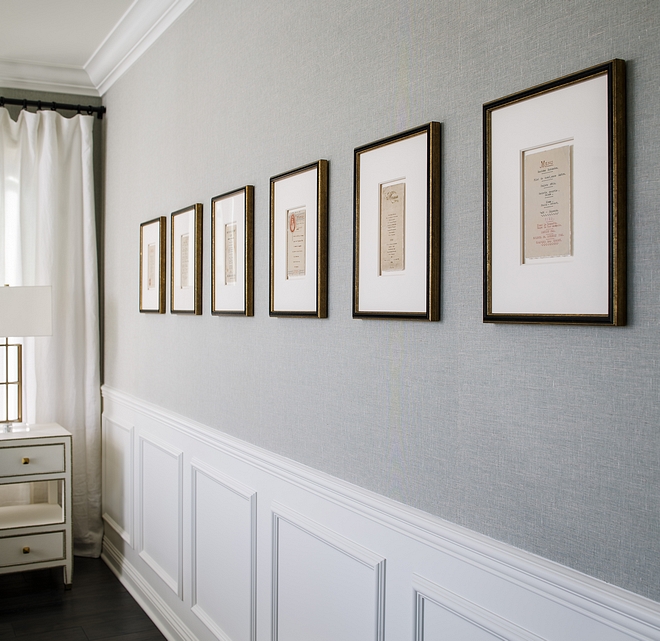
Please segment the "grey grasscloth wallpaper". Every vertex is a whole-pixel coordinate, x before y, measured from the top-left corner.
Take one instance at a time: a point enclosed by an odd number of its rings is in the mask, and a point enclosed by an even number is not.
[[[313,0],[198,0],[107,93],[105,212],[105,383],[290,458],[656,600],[660,600],[660,11],[658,1],[417,0]],[[628,62],[629,324],[623,328],[487,325],[482,324],[482,103],[616,57]],[[442,322],[357,321],[351,318],[353,148],[430,120],[442,121]],[[321,158],[330,161],[329,319],[276,319],[268,317],[268,177]],[[138,224],[159,215],[168,214],[195,201],[204,203],[204,315],[200,317],[138,314]],[[210,197],[247,184],[255,184],[255,315],[252,319],[210,316]]]

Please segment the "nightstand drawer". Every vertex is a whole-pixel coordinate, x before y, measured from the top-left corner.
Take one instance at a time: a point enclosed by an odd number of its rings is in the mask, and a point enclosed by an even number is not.
[[[48,561],[65,559],[64,532],[51,532],[53,533],[36,534],[3,538],[0,538],[0,567],[23,566]]]
[[[6,447],[0,450],[0,477],[64,472],[65,448],[64,444],[54,444],[52,445],[37,445],[18,447]]]

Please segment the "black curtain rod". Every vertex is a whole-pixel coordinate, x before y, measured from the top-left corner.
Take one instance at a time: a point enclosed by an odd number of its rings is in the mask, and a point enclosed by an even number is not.
[[[106,106],[95,106],[89,105],[85,106],[78,104],[77,105],[47,101],[11,98],[7,98],[0,96],[0,107],[7,105],[21,106],[23,109],[27,109],[28,106],[35,107],[39,110],[45,109],[56,110],[73,110],[80,114],[84,112],[89,115],[96,113],[100,120],[106,112]]]

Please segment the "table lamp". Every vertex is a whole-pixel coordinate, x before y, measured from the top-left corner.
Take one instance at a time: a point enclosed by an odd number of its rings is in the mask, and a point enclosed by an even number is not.
[[[4,342],[0,342],[0,425],[10,426],[14,422],[22,422],[22,344],[9,344],[9,337],[24,337],[47,336],[52,334],[51,286],[10,287],[6,285],[0,288],[0,337],[4,337]]]

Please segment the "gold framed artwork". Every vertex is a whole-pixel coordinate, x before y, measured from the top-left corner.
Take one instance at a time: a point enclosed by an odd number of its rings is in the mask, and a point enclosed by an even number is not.
[[[166,260],[165,256],[166,234],[166,218],[163,216],[140,224],[139,308],[139,312],[164,314],[166,304],[165,281]]]
[[[201,287],[202,275],[202,204],[198,203],[171,213],[171,267],[170,280],[171,290],[170,307],[171,313],[178,313],[200,315],[202,311],[202,291]]]
[[[211,314],[253,316],[253,247],[254,243],[253,220],[254,187],[249,185],[240,189],[211,198]]]
[[[271,178],[270,183],[270,316],[327,317],[327,287],[328,276],[327,253],[328,219],[328,160],[321,160]]]
[[[626,164],[625,61],[616,59],[484,105],[484,294],[484,322],[580,324],[591,325],[626,325]]]
[[[424,125],[354,149],[354,244],[353,317],[364,319],[407,319],[437,321],[440,317],[440,122],[431,122]]]

